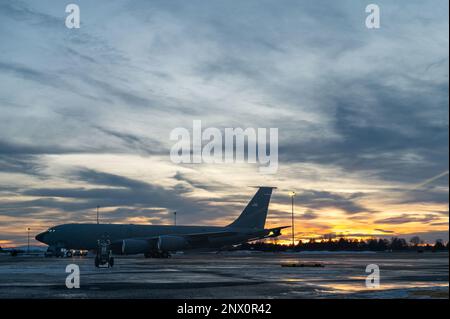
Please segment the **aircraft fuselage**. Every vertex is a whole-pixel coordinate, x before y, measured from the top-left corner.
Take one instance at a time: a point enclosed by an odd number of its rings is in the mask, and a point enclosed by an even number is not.
[[[113,243],[117,243],[129,239],[139,240],[140,239],[157,238],[161,236],[182,236],[186,234],[204,234],[225,232],[226,236],[222,236],[210,237],[205,240],[196,242],[192,248],[218,248],[223,246],[239,244],[253,239],[257,239],[269,234],[270,230],[258,229],[239,229],[227,227],[201,226],[179,226],[157,225],[111,224],[65,224],[50,228],[49,230],[36,236],[36,239],[50,246],[80,250],[92,250],[96,249],[98,240],[103,238],[108,239]]]

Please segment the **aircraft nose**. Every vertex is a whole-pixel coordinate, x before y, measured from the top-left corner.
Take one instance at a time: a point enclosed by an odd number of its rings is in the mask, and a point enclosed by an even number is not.
[[[37,235],[36,235],[35,239],[40,242],[45,243],[46,232],[42,232],[44,233],[41,233]]]

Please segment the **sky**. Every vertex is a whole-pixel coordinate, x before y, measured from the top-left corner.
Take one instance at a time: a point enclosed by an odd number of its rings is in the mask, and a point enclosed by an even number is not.
[[[0,246],[26,244],[28,226],[33,236],[53,225],[72,222],[96,222],[95,208],[100,205],[101,221],[109,223],[170,224],[176,210],[178,225],[226,225],[236,218],[255,192],[254,185],[277,186],[270,205],[267,226],[290,225],[291,202],[288,193],[295,190],[296,239],[320,238],[344,235],[357,238],[401,236],[408,239],[417,234],[429,243],[441,238],[448,242],[449,218],[449,102],[448,1],[376,1],[380,8],[380,29],[366,28],[366,1],[236,1],[107,1],[71,1],[80,7],[81,28],[66,29],[65,3],[60,1],[0,1]],[[264,174],[252,163],[177,164],[170,161],[170,132],[177,127],[192,128],[193,120],[201,120],[203,127],[232,128],[278,128],[279,165],[276,174]],[[281,239],[289,241],[289,229]]]

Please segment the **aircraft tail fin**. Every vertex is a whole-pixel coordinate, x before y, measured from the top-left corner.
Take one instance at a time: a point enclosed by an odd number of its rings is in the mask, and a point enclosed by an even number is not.
[[[272,192],[275,187],[260,187],[256,193],[237,219],[227,227],[241,228],[245,228],[264,229],[266,219],[268,211],[268,208]]]

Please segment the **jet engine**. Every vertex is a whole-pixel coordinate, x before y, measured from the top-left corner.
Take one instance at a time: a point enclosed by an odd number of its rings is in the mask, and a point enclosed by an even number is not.
[[[121,253],[126,255],[131,254],[137,254],[144,253],[150,250],[150,245],[148,241],[147,240],[139,239],[126,239],[122,241]]]
[[[189,245],[185,238],[180,236],[162,235],[164,236],[159,236],[157,246],[159,251],[173,251],[182,250],[188,247]]]

